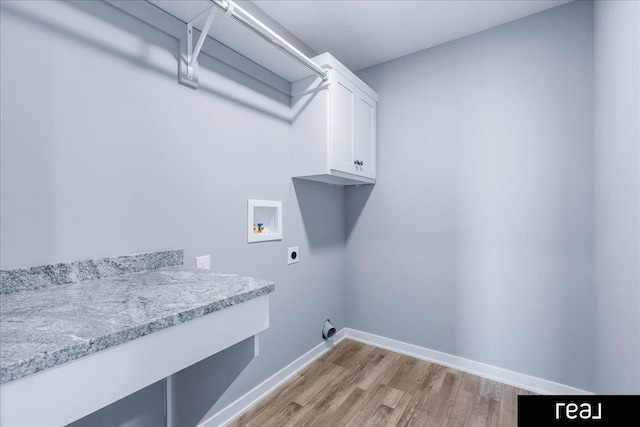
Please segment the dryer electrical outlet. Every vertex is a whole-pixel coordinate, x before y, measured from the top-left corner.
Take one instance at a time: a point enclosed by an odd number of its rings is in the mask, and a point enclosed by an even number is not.
[[[297,247],[292,247],[288,248],[288,256],[287,261],[288,259],[288,264],[298,263],[299,261],[299,247],[295,246]]]

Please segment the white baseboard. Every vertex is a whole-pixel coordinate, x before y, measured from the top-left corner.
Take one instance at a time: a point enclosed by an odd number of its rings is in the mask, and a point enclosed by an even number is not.
[[[326,342],[322,342],[307,352],[239,398],[226,407],[209,418],[200,422],[197,427],[215,427],[226,426],[274,391],[284,383],[332,348],[328,346]],[[345,338],[345,328],[333,335],[333,345],[337,344]]]
[[[594,393],[588,391],[528,375],[490,365],[430,349],[345,327],[346,338],[385,349],[449,367],[465,372],[541,394],[552,395],[589,395]]]
[[[333,338],[334,346],[346,338],[438,364],[534,392],[542,394],[557,395],[588,395],[594,393],[569,386],[460,357],[361,331],[343,327]],[[226,426],[259,402],[296,374],[325,353],[331,348],[324,342],[319,344],[306,353],[211,417],[199,423],[197,427],[215,427]]]

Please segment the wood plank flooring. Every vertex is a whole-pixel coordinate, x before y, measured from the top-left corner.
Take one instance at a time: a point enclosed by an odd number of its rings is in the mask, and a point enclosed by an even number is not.
[[[428,362],[349,340],[344,340],[231,424],[232,427],[293,426],[460,426],[515,427],[517,423],[516,410],[518,394],[532,394],[527,391]]]

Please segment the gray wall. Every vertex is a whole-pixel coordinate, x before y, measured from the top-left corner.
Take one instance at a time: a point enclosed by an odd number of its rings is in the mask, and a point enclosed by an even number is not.
[[[241,365],[253,351],[252,345],[239,345],[230,350],[237,353],[219,357],[220,363],[207,363],[209,383],[192,393],[221,397],[210,405],[224,406],[321,342],[320,331],[325,318],[330,317],[338,327],[343,327],[344,194],[342,188],[303,182],[294,184],[290,177],[291,124],[279,118],[289,107],[289,98],[233,80],[239,73],[225,71],[223,66],[206,57],[201,60],[200,89],[194,91],[178,84],[176,74],[177,40],[138,21],[102,2],[2,2],[0,29],[1,143],[0,256],[3,269],[108,255],[115,255],[184,247],[186,264],[193,265],[195,255],[212,254],[212,269],[274,280],[277,291],[271,296],[270,327],[261,337],[260,357]],[[284,241],[252,244],[246,242],[246,205],[249,198],[283,200]],[[301,263],[286,266],[287,246],[300,245]],[[214,378],[233,369],[238,377],[216,382]],[[156,406],[144,409],[162,415],[163,401],[158,401]],[[204,416],[208,408],[200,402],[197,415]],[[189,401],[192,396],[183,391],[179,397]],[[139,419],[153,419],[154,414],[142,414]],[[93,426],[105,417],[86,421]],[[224,360],[237,361],[231,369]]]
[[[597,390],[602,393],[629,393],[640,394],[640,2],[618,1],[597,1],[594,6],[595,80],[595,216],[598,340],[597,362],[598,374]]]
[[[579,1],[559,7],[449,43],[360,71],[358,75],[378,92],[378,183],[372,188],[347,189],[347,323],[350,327],[588,390],[594,389],[594,283],[593,278],[592,3]]]

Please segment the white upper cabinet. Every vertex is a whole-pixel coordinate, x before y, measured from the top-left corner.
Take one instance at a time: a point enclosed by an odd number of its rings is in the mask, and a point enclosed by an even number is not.
[[[376,124],[377,102],[362,92],[356,97],[355,114],[355,137],[354,156],[356,160],[360,162],[360,174],[370,178],[375,179],[376,167]]]
[[[326,53],[313,58],[315,62],[329,70],[329,79],[324,83],[320,78],[312,77],[292,84],[293,127],[295,136],[293,143],[292,168],[294,177],[341,185],[368,184],[375,183],[376,173],[376,122],[377,94],[361,80],[329,54]]]

